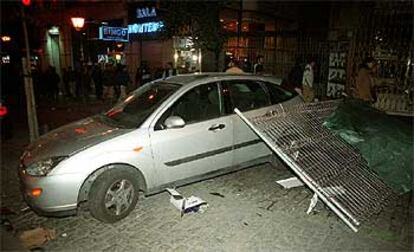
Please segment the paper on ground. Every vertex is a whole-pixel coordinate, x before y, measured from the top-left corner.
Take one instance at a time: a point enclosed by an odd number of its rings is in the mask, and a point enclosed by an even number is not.
[[[167,188],[166,190],[170,193],[171,197],[170,196],[170,201],[176,208],[182,212],[185,212],[185,210],[195,207],[205,204],[206,204],[206,202],[200,198],[195,196],[191,196],[188,198],[186,198],[179,193],[179,192],[174,189]]]
[[[276,181],[276,183],[280,184],[282,186],[286,189],[297,187],[305,185],[296,177],[289,177],[291,178]]]

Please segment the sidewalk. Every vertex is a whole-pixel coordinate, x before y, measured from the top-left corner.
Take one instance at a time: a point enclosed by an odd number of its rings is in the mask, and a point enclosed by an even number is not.
[[[106,224],[96,221],[86,212],[82,212],[77,216],[62,218],[50,218],[38,216],[32,211],[19,211],[27,206],[22,199],[16,173],[20,155],[28,140],[26,125],[17,127],[13,138],[2,144],[1,191],[1,205],[9,208],[18,214],[9,218],[15,229],[21,231],[39,227],[54,228],[58,237],[44,245],[45,250],[118,251],[267,251],[330,251],[334,250],[349,251],[361,250],[413,251],[413,221],[414,207],[411,193],[404,195],[371,220],[363,223],[358,233],[353,232],[327,208],[321,203],[317,204],[316,211],[309,215],[305,213],[312,195],[309,189],[302,187],[286,190],[277,185],[274,181],[292,176],[289,170],[282,166],[276,168],[265,164],[197,183],[192,184],[176,189],[186,196],[195,195],[207,201],[209,206],[205,212],[187,215],[181,218],[179,212],[170,204],[168,193],[162,193],[140,200],[135,210],[125,220],[112,224]],[[38,111],[42,113],[42,122],[47,123],[57,114],[66,122],[78,119],[102,109],[99,105],[91,105],[87,107],[66,106],[56,106],[55,110],[42,107]],[[64,121],[57,121],[54,126],[62,125]]]

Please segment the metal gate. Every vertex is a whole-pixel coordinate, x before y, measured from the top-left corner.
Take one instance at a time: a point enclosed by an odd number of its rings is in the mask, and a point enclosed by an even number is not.
[[[374,172],[369,169],[367,163],[357,150],[322,125],[324,121],[337,107],[340,101],[337,100],[319,103],[288,105],[278,107],[263,115],[247,118],[237,109],[234,110],[241,118],[294,172],[315,194],[319,198],[353,230],[357,232],[360,223],[381,210],[395,195],[391,188],[384,183]]]

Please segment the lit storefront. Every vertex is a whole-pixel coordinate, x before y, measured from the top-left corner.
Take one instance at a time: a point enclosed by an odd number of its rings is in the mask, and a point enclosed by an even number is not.
[[[266,15],[249,8],[254,8],[245,5],[242,9],[238,8],[229,8],[222,10],[220,17],[220,21],[224,30],[228,32],[228,39],[225,45],[225,64],[227,65],[230,60],[238,61],[244,71],[252,71],[252,68],[258,56],[263,56],[265,72],[279,76],[285,75],[294,64],[294,56],[296,49],[295,37],[292,39],[284,34],[281,36],[281,26],[288,27],[284,24],[285,20],[276,18],[270,15]]]
[[[96,55],[98,63],[113,64],[111,65],[120,64],[125,64],[126,60],[124,50],[124,44],[129,42],[128,28],[124,27],[116,27],[103,25],[98,28],[98,40],[99,40],[106,45],[103,52],[101,49]]]
[[[172,43],[171,41],[163,41],[160,37],[160,31],[163,25],[159,11],[159,9],[154,4],[156,3],[133,3],[128,6],[128,28],[129,38],[128,63],[129,71],[135,75],[138,70],[138,68],[144,65],[148,68],[149,72],[153,75],[159,75],[159,72],[162,72],[163,63],[171,61],[173,56]]]
[[[201,49],[195,48],[193,43],[191,37],[173,37],[174,53],[174,65],[180,73],[199,72],[201,71],[201,62],[202,58]]]
[[[135,3],[129,5],[128,12],[128,32],[130,41],[128,55],[128,65],[136,70],[140,66],[144,64],[148,67],[154,78],[159,77],[163,70],[164,65],[171,61],[179,73],[184,73],[201,71],[201,51],[194,46],[190,37],[176,37],[169,39],[161,37],[161,30],[163,26],[163,15],[167,10],[163,10],[153,3]]]

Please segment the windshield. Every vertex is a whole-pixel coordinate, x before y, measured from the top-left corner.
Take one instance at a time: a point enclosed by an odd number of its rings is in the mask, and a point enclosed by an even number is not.
[[[144,86],[131,93],[127,98],[105,113],[106,117],[114,121],[121,126],[127,128],[135,128],[141,125],[150,114],[164,101],[169,97],[178,89],[179,89],[180,85],[163,82],[154,82],[156,83],[151,83]]]

